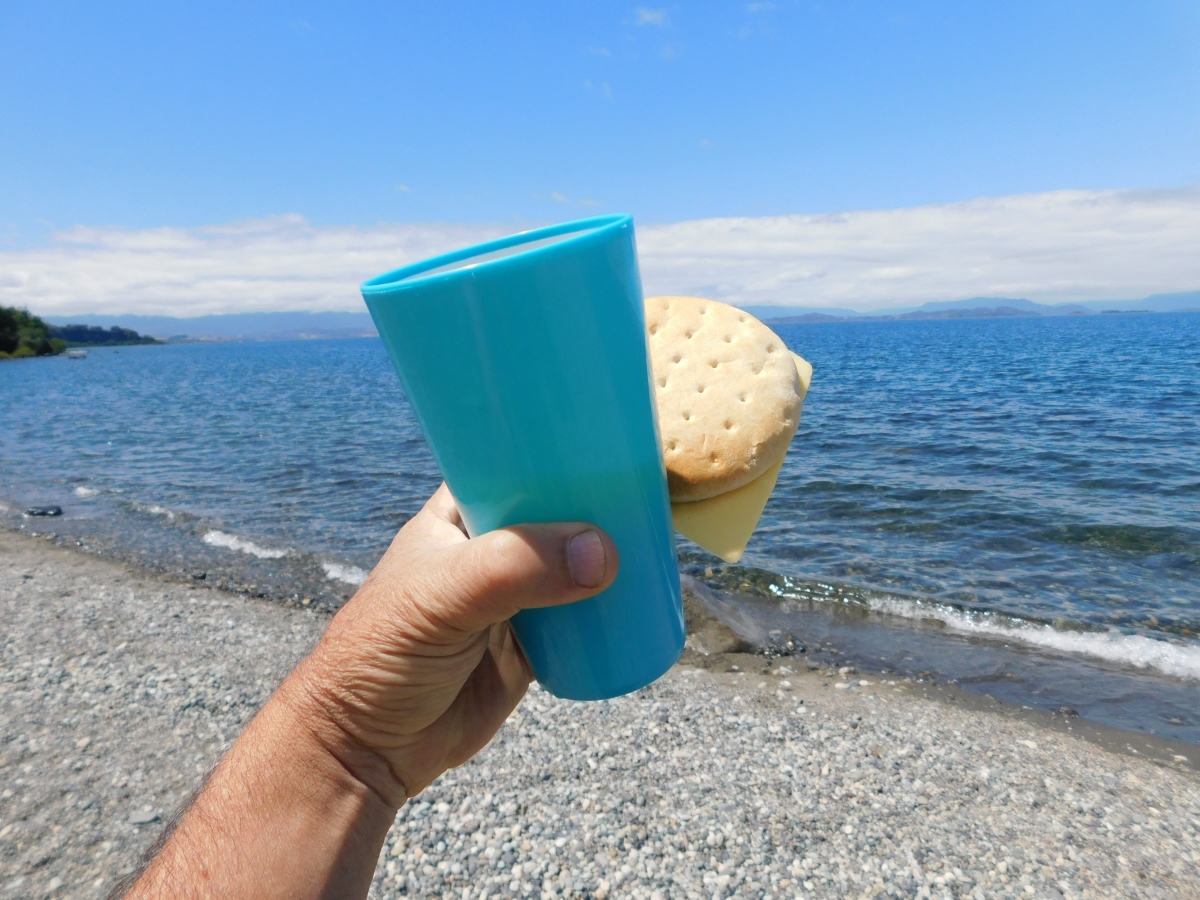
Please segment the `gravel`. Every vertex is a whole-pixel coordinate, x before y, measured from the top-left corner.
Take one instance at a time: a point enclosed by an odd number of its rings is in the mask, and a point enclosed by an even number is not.
[[[730,658],[691,654],[662,681],[634,695],[605,703],[571,704],[534,689],[490,746],[472,762],[445,775],[399,813],[377,870],[372,897],[487,897],[686,898],[1073,897],[1200,897],[1200,782],[1194,770],[1117,753],[1012,716],[932,701],[908,686],[846,671],[810,670],[801,657],[732,667]],[[100,897],[137,859],[297,658],[316,640],[328,619],[324,613],[233,596],[195,583],[182,584],[17,534],[0,533],[0,843],[0,897]]]

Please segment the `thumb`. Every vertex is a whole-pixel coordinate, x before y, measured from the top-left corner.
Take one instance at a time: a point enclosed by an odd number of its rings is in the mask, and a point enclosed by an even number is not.
[[[428,598],[430,616],[455,631],[473,633],[508,619],[522,609],[561,605],[590,597],[609,587],[617,574],[619,559],[616,545],[604,531],[585,522],[516,525],[439,549],[430,563],[449,575]]]

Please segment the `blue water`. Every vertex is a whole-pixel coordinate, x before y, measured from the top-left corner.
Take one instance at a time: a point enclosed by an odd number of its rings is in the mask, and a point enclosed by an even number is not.
[[[740,567],[728,567],[681,540],[682,564],[691,573],[791,600],[861,603],[879,617],[936,619],[965,634],[996,634],[1030,648],[1124,662],[1193,685],[1200,672],[1200,313],[1016,319],[781,325],[780,336],[816,366],[801,425],[763,521]],[[440,480],[379,341],[365,340],[195,344],[91,350],[86,360],[44,359],[0,364],[0,518],[13,527],[56,532],[88,546],[175,571],[205,570],[208,578],[267,594],[339,602]],[[63,506],[60,519],[22,519],[20,510],[37,503]]]
[[[830,578],[1026,616],[1101,625],[1137,626],[1189,635],[1200,632],[1200,314],[1029,319],[840,323],[780,327],[781,336],[815,365],[813,389],[767,518],[746,561],[800,577]]]

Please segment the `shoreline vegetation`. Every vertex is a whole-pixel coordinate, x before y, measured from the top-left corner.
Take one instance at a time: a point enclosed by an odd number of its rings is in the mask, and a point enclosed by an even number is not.
[[[748,898],[954,897],[1179,898],[1200,896],[1200,782],[1192,762],[1154,755],[1146,737],[1110,729],[1098,736],[1069,731],[1051,718],[944,687],[917,685],[750,653],[691,604],[688,649],[677,667],[649,688],[613,701],[571,704],[533,688],[494,741],[475,759],[442,777],[400,811],[376,870],[372,895],[382,898],[456,896],[507,898],[741,897]],[[0,797],[0,882],[24,896],[52,892],[97,898],[126,873],[292,665],[323,632],[331,611],[257,600],[93,556],[41,535],[0,530],[0,613],[8,624],[0,648],[0,721],[21,722],[0,738],[0,777],[12,788]]]
[[[80,324],[52,325],[25,309],[6,307],[0,307],[0,359],[19,359],[58,355],[69,349],[77,348],[163,344],[158,339],[140,334],[134,330],[115,326],[105,329],[100,327]]]
[[[23,309],[0,307],[0,359],[16,359],[55,355],[67,350],[67,342],[52,335],[50,327],[43,320]]]

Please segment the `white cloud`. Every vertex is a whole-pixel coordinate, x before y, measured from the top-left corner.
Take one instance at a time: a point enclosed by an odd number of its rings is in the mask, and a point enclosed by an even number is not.
[[[1166,191],[1064,191],[980,199],[943,205],[826,215],[710,219],[639,229],[639,248],[647,293],[692,293],[744,304],[856,307],[870,309],[976,296],[1021,297],[1043,302],[1133,298],[1200,287],[1200,253],[1195,252],[1200,226],[1200,187]]]
[[[636,21],[639,26],[646,25],[650,25],[662,27],[668,24],[668,18],[666,9],[652,9],[641,7],[636,9]]]
[[[0,279],[0,305],[23,306],[41,314],[138,313],[188,316],[218,313],[280,310],[361,310],[363,306],[356,286],[369,277],[422,258],[509,232],[513,228],[497,225],[381,225],[362,227],[315,227],[298,215],[190,229],[162,228],[131,231],[113,228],[78,227],[55,235],[51,247],[0,253],[0,273],[22,273],[23,279]]]
[[[1155,293],[1200,288],[1200,256],[1195,249],[1200,229],[1200,187],[1166,191],[1061,191],[911,208],[822,215],[708,219],[638,227],[639,251],[646,294],[696,294],[744,304],[854,307],[870,309],[976,296],[1023,297],[1044,302],[1133,298]],[[513,231],[506,225],[383,224],[358,227],[316,227],[297,215],[199,228],[122,229],[78,227],[55,235],[49,247],[0,253],[0,304],[26,306],[39,314],[144,313],[184,315],[245,311],[362,309],[357,286],[367,278],[412,261]]]

